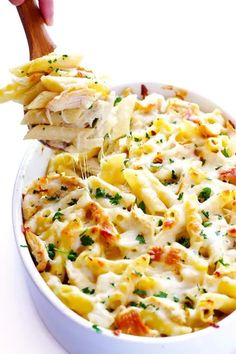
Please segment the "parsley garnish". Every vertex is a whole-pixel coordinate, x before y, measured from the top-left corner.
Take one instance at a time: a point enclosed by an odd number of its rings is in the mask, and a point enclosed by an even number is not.
[[[183,198],[184,193],[182,191],[178,196],[177,200],[182,200]]]
[[[134,138],[135,143],[136,142],[140,142],[141,140],[141,138],[135,137]]]
[[[229,263],[225,263],[223,259],[224,258],[220,258],[216,263],[218,263],[218,262],[224,266],[226,266],[226,267],[230,265]]]
[[[200,235],[203,236],[204,239],[207,239],[207,235],[205,234],[203,230],[201,230]]]
[[[174,163],[174,160],[170,158],[169,157],[169,162],[170,164]]]
[[[212,225],[212,222],[206,221],[201,224],[205,227],[208,227]]]
[[[69,189],[67,187],[62,185],[61,188],[61,190],[66,191]]]
[[[120,101],[121,103],[122,97],[118,96],[118,98],[117,96],[114,102],[114,106],[116,106]]]
[[[83,235],[81,238],[81,244],[84,246],[91,246],[94,242],[94,241],[91,237],[87,235]]]
[[[136,294],[140,296],[146,296],[147,294],[148,293],[144,290],[139,289],[135,289],[133,292],[133,294]]]
[[[61,219],[64,214],[62,213],[60,207],[58,210],[54,215],[52,219],[53,221],[57,220],[61,221]]]
[[[124,161],[124,165],[126,168],[129,161],[129,159],[125,159]]]
[[[182,237],[178,239],[177,242],[184,246],[184,247],[189,248],[190,246],[190,238],[186,237]]]
[[[130,306],[139,307],[143,308],[144,309],[145,309],[149,306],[142,302],[136,302],[132,301],[131,303],[130,301]]]
[[[122,198],[122,196],[117,193],[116,192],[115,196],[111,196],[107,197],[109,196],[106,197],[111,201],[109,202],[113,205],[118,205],[120,202]]]
[[[139,234],[136,238],[136,239],[139,243],[140,244],[146,244],[146,242],[143,235],[141,234]]]
[[[173,296],[174,303],[175,302],[179,302],[179,298],[175,296]]]
[[[215,170],[218,170],[222,167],[224,166],[221,165],[217,167],[216,166]]]
[[[90,294],[91,295],[95,293],[95,289],[92,289],[88,287],[86,287],[82,289],[82,292],[86,294]]]
[[[55,245],[53,243],[49,243],[47,246],[47,250],[49,258],[53,260],[55,257]]]
[[[28,245],[20,245],[21,248],[28,248]]]
[[[224,156],[228,158],[230,157],[228,152],[226,148],[225,148],[221,151]]]
[[[158,221],[158,226],[162,226],[163,224],[163,222],[160,218]]]
[[[203,202],[208,199],[209,199],[209,198],[211,195],[211,188],[207,187],[206,187],[199,193],[198,198],[199,202]]]
[[[105,190],[103,190],[99,188],[97,188],[95,194],[95,198],[97,199],[102,198],[106,198],[106,194]]]
[[[141,208],[144,213],[146,213],[146,207],[144,202],[142,201],[141,201],[138,206],[140,208]]]
[[[177,180],[178,179],[178,175],[177,177],[175,170],[173,170],[171,171],[172,177],[173,180]]]
[[[111,204],[114,205],[118,205],[120,201],[122,198],[122,196],[117,193],[113,196],[109,195],[111,194],[106,193],[106,191],[99,188],[97,188],[95,192],[95,198],[97,199],[101,198],[105,198],[109,199]]]
[[[139,276],[141,277],[142,275],[142,273],[135,270],[134,269],[134,273]]]
[[[53,196],[49,196],[45,198],[49,201],[59,200],[59,196],[55,195]]]
[[[93,324],[92,327],[96,332],[96,333],[100,333],[103,331],[97,326],[99,325]]]
[[[192,299],[190,297],[186,296],[185,299],[184,305],[184,309],[187,308],[193,309],[194,307],[194,303]]]
[[[207,211],[202,210],[202,213],[208,220],[209,216],[209,212]]]
[[[153,295],[153,296],[163,298],[167,298],[168,294],[168,293],[161,291],[158,293]]]
[[[78,255],[75,251],[71,250],[70,250],[68,254],[67,258],[73,262],[75,261]]]
[[[68,203],[66,204],[70,206],[71,206],[77,203],[78,200],[76,198],[72,198],[70,202]]]

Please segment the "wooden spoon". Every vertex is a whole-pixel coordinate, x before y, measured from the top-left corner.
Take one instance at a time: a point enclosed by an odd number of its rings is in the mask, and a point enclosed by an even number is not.
[[[27,38],[29,48],[30,58],[32,60],[50,53],[55,50],[55,45],[47,33],[44,21],[40,11],[34,0],[25,0],[23,4],[17,7],[18,12]]]
[[[38,7],[35,0],[25,0],[23,4],[17,7],[17,8],[26,36],[28,42],[30,58],[32,60],[50,53],[53,52],[56,47],[47,32],[44,20]],[[58,141],[50,141],[39,141],[42,143],[54,149],[64,150],[68,144]]]

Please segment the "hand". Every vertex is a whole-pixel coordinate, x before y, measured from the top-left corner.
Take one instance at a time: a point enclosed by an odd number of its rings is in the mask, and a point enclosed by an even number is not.
[[[46,24],[48,25],[52,25],[53,21],[53,0],[39,0],[39,7],[42,15]],[[22,4],[25,0],[10,0],[10,1],[13,5],[18,6]]]

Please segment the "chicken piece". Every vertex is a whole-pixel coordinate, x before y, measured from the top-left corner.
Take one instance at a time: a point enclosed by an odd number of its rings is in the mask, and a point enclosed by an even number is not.
[[[26,240],[37,263],[37,268],[39,272],[43,272],[46,268],[49,258],[44,242],[37,236],[28,228],[26,228],[25,233]]]
[[[225,171],[221,172],[219,177],[222,181],[230,183],[236,185],[236,168],[232,168],[232,169]]]

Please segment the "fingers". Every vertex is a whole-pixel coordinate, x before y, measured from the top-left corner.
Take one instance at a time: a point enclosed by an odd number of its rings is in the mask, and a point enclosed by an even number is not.
[[[39,0],[39,6],[43,17],[46,24],[48,25],[52,25],[53,23],[53,0]],[[21,1],[22,3],[22,0],[15,0],[17,1]]]
[[[17,6],[21,5],[24,1],[25,0],[10,0],[10,1],[13,5]]]

